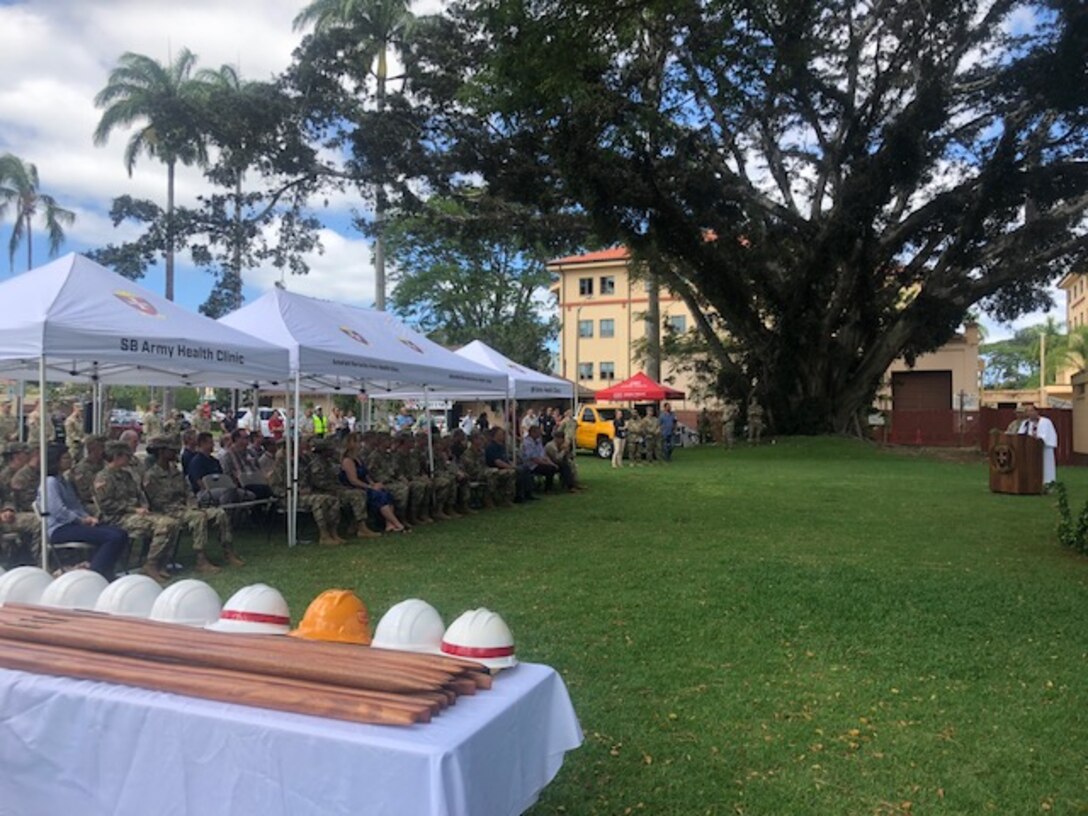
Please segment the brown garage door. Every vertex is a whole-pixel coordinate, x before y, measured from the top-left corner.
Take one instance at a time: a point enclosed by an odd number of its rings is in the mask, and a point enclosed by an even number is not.
[[[952,410],[952,371],[913,371],[892,373],[892,389],[893,409],[898,411]]]

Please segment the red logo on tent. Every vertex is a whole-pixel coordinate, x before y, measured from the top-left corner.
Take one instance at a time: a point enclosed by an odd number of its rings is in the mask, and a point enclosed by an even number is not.
[[[145,315],[153,317],[163,317],[159,313],[155,306],[143,297],[124,290],[116,290],[113,294],[122,302],[139,312]]]
[[[341,325],[340,331],[357,342],[364,345],[369,345],[368,341],[363,336],[353,329]]]
[[[400,342],[419,354],[423,354],[423,351],[418,345],[411,341],[403,338],[398,338]]]

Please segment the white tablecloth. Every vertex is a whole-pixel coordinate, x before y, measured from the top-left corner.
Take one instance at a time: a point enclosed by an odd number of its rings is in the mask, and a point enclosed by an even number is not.
[[[451,814],[478,816],[517,814],[530,807],[561,767],[565,752],[580,746],[583,737],[563,681],[551,667],[523,663],[497,676],[492,689],[461,698],[429,723],[406,727],[363,725],[221,703],[105,683],[50,677],[0,669],[0,813],[4,816],[174,816],[185,814],[247,816],[297,816]]]

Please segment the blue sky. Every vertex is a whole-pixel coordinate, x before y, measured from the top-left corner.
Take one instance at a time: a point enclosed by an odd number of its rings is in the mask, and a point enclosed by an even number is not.
[[[104,147],[94,147],[91,136],[100,115],[92,102],[121,53],[136,51],[166,62],[180,47],[187,47],[199,57],[199,66],[214,68],[226,63],[238,66],[245,79],[266,79],[284,70],[301,35],[292,30],[292,22],[305,0],[185,0],[34,0],[30,2],[0,1],[0,106],[0,152],[11,152],[38,166],[42,189],[78,214],[62,252],[81,251],[135,236],[131,227],[114,228],[107,217],[112,198],[125,194],[165,202],[165,170],[160,164],[143,156],[130,179],[121,159],[128,134],[118,131]],[[308,258],[312,272],[304,277],[287,276],[286,286],[293,291],[366,306],[373,302],[374,280],[370,243],[349,227],[352,210],[365,205],[351,194],[333,194],[317,213],[323,224],[324,253]],[[176,283],[176,301],[195,310],[209,294],[213,278],[180,259]],[[206,184],[197,170],[181,168],[178,178],[178,203],[193,203]],[[281,274],[270,267],[247,272],[244,295],[250,300],[272,287]],[[1041,322],[1043,315],[1033,312],[1008,326],[984,319],[991,340],[1006,336],[1016,328]],[[9,274],[6,249],[11,222],[0,224],[0,280]],[[153,269],[142,284],[158,292],[163,290],[162,267]],[[34,247],[36,264],[46,261],[46,247],[40,236]],[[427,0],[416,8],[417,13],[437,10],[441,0]],[[1058,293],[1054,315],[1064,320],[1064,294]],[[1030,27],[1033,19],[1021,16],[1012,21],[1017,30]],[[25,253],[16,256],[16,271],[25,270]]]
[[[0,152],[11,152],[38,166],[42,190],[78,214],[62,252],[81,251],[134,237],[134,227],[113,227],[107,216],[112,199],[123,194],[165,202],[165,168],[147,156],[140,159],[131,178],[125,170],[122,156],[128,133],[118,131],[104,147],[94,147],[91,136],[101,113],[92,103],[122,53],[134,50],[165,62],[182,47],[187,47],[199,57],[199,67],[216,68],[225,62],[238,66],[246,79],[268,79],[285,68],[301,35],[292,30],[292,20],[305,3],[300,0],[188,0],[184,3],[147,0],[36,0],[0,3],[0,70],[6,81],[0,89]],[[310,257],[311,275],[287,278],[288,289],[361,305],[372,304],[374,288],[370,243],[349,227],[352,209],[365,206],[349,194],[333,194],[317,213],[323,224],[324,253]],[[176,278],[176,301],[195,310],[210,292],[213,278],[180,258]],[[197,170],[180,167],[177,182],[178,204],[193,203],[206,184]],[[250,300],[273,286],[281,273],[269,267],[246,274],[245,296]],[[0,224],[0,279],[10,274],[6,251],[11,221]],[[164,287],[162,266],[153,269],[141,283],[158,292]],[[34,246],[35,265],[47,261],[47,248],[40,235]],[[15,272],[25,271],[25,249],[16,255]]]

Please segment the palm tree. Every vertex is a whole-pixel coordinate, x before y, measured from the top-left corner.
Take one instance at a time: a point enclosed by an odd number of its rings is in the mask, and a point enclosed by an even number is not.
[[[403,46],[415,22],[415,16],[410,12],[408,0],[312,0],[294,20],[295,29],[300,30],[312,24],[317,35],[334,28],[350,28],[357,37],[358,59],[366,74],[373,74],[376,81],[376,105],[379,113],[385,110],[388,80],[388,52]],[[375,305],[378,310],[385,310],[385,261],[383,235],[383,220],[387,205],[384,188],[378,184],[375,209],[376,230],[374,252],[376,287]]]
[[[202,163],[207,159],[197,114],[201,91],[200,82],[190,77],[197,58],[187,49],[182,49],[174,61],[166,66],[149,57],[131,52],[123,54],[110,74],[106,86],[95,96],[95,105],[105,109],[94,133],[95,144],[104,145],[115,128],[139,125],[126,146],[124,157],[127,171],[131,177],[138,155],[144,153],[165,163],[168,171],[166,249],[166,298],[172,300],[174,295],[174,193],[176,164]]]
[[[49,239],[49,254],[54,257],[65,239],[63,226],[71,226],[75,220],[75,213],[59,206],[53,197],[40,192],[39,176],[35,165],[24,161],[11,153],[0,155],[0,221],[5,217],[9,206],[13,208],[14,223],[9,244],[9,266],[14,272],[14,257],[20,242],[25,238],[27,251],[27,269],[33,268],[33,250],[32,230],[35,217],[41,214]]]

